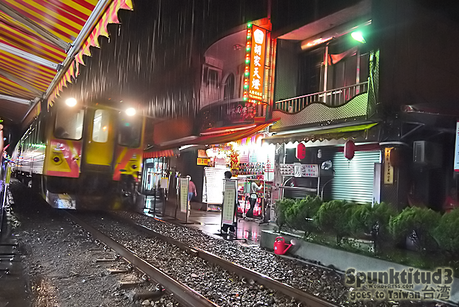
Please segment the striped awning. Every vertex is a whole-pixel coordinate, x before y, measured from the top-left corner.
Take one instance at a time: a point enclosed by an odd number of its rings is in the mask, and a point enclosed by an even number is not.
[[[108,36],[107,27],[108,23],[119,23],[117,13],[119,9],[133,9],[131,0],[6,0],[0,0],[0,117],[5,116],[3,110],[8,110],[11,103],[22,103],[30,105],[30,101],[49,98],[50,102],[62,91],[63,87],[77,77],[79,72],[79,65],[83,64],[83,54],[90,55],[89,46],[98,47],[97,37],[101,35]],[[23,114],[9,119],[15,122],[23,118]]]

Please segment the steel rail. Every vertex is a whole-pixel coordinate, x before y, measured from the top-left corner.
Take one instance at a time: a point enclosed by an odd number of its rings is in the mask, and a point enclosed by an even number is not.
[[[212,302],[191,288],[177,281],[134,254],[122,245],[112,239],[80,219],[69,213],[70,218],[89,232],[96,239],[102,242],[115,251],[121,256],[133,264],[133,265],[141,270],[163,286],[168,291],[173,294],[175,299],[185,306],[193,307],[197,306],[210,307],[218,307],[218,305]]]
[[[316,296],[275,280],[268,276],[261,274],[237,264],[226,260],[218,256],[199,248],[191,247],[186,244],[169,237],[163,235],[143,225],[138,224],[129,219],[120,217],[115,217],[118,219],[123,219],[145,233],[149,234],[166,242],[175,245],[186,252],[197,256],[209,262],[219,266],[230,272],[233,272],[242,277],[253,280],[266,287],[284,294],[297,300],[307,304],[308,307],[337,307],[338,305],[320,298]]]

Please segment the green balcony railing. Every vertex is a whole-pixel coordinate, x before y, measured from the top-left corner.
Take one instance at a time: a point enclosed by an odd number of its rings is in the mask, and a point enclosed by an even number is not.
[[[312,103],[322,103],[328,106],[333,106],[335,107],[343,105],[357,95],[368,91],[368,82],[362,82],[354,85],[338,88],[336,88],[326,91],[309,94],[286,99],[277,101],[274,104],[274,110],[282,111],[288,113],[296,113],[300,111]]]

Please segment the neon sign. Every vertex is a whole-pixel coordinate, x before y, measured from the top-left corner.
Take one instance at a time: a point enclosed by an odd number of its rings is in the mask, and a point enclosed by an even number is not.
[[[264,29],[248,23],[247,30],[246,55],[245,59],[244,86],[243,100],[256,103],[263,102],[264,84],[265,57],[267,36],[267,31]]]

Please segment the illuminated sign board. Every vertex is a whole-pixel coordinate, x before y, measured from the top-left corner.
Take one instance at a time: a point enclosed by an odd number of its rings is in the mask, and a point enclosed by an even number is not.
[[[264,82],[264,77],[266,53],[267,30],[251,24],[248,24],[247,31],[246,56],[245,61],[246,65],[244,73],[244,92],[243,97],[244,101],[257,102],[263,102]]]

